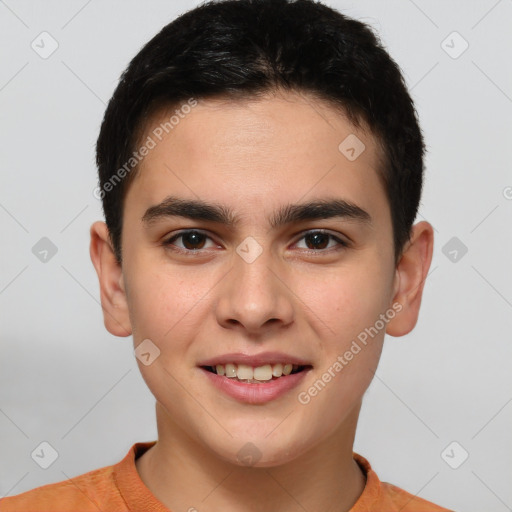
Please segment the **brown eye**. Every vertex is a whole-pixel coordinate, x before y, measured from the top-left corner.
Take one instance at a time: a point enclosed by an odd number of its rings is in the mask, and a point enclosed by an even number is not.
[[[324,249],[328,245],[330,236],[324,233],[318,232],[315,232],[308,234],[304,237],[307,246],[311,249]]]
[[[180,249],[188,251],[194,251],[199,250],[204,248],[206,241],[209,237],[203,233],[198,231],[192,230],[184,231],[172,236],[172,237],[165,242],[165,245],[175,245]],[[182,247],[173,243],[178,239],[182,239]]]
[[[305,241],[306,248],[313,252],[329,252],[323,250],[329,247],[329,242],[334,241],[335,245],[330,247],[335,249],[333,250],[342,249],[349,246],[348,244],[339,238],[327,232],[316,230],[307,233],[300,239]]]

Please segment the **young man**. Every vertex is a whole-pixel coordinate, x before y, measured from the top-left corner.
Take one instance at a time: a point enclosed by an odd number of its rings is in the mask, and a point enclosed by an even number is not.
[[[433,229],[426,221],[413,225],[421,195],[424,145],[414,108],[398,68],[367,26],[311,0],[227,0],[198,6],[162,29],[130,63],[108,106],[97,145],[97,159],[106,224],[98,221],[91,227],[91,256],[99,278],[105,325],[114,336],[132,336],[140,370],[156,401],[158,441],[135,444],[121,462],[59,483],[47,485],[0,502],[0,511],[233,511],[430,512],[446,510],[378,479],[367,460],[352,451],[362,398],[377,367],[385,335],[402,336],[415,328],[433,247]]]

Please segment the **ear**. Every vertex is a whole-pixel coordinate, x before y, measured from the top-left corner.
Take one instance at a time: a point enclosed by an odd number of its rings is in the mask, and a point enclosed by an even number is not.
[[[396,269],[395,280],[395,290],[393,304],[401,305],[401,308],[396,316],[387,323],[386,333],[392,336],[402,336],[410,332],[417,323],[425,281],[431,264],[433,249],[433,228],[428,222],[422,221],[413,226],[410,240],[406,245]]]
[[[104,222],[98,221],[91,226],[90,233],[91,238],[90,243],[90,256],[98,276],[100,287],[101,303],[103,312],[105,328],[113,335],[124,337],[129,336],[132,332],[129,316],[121,266],[117,261],[112,247],[107,226]]]

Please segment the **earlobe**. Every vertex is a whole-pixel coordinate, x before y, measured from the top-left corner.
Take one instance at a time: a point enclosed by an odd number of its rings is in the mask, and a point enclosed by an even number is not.
[[[93,224],[90,229],[90,254],[92,262],[95,268],[99,279],[101,302],[103,313],[105,327],[111,334],[122,337],[129,336],[132,332],[128,311],[128,306],[124,286],[121,266],[117,261],[110,241],[108,229],[104,222],[98,221]]]
[[[402,336],[410,332],[416,325],[418,318],[424,286],[431,263],[433,251],[433,228],[427,221],[421,221],[412,227],[411,237],[404,250],[396,269],[395,284],[395,291],[393,302],[401,305],[401,310],[387,325],[386,333],[392,336]]]

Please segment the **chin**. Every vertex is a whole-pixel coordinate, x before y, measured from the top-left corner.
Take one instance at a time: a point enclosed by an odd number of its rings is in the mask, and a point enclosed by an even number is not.
[[[232,438],[220,446],[214,446],[210,445],[210,449],[214,451],[218,457],[231,464],[242,467],[269,468],[283,465],[291,462],[303,453],[308,448],[302,443],[292,441],[289,436],[275,437],[272,439],[265,438],[266,434],[262,434],[259,438],[255,435],[250,441],[245,435],[243,439],[237,438]]]

